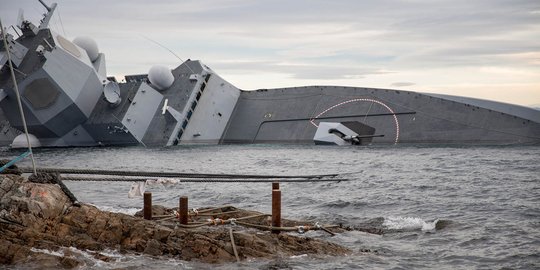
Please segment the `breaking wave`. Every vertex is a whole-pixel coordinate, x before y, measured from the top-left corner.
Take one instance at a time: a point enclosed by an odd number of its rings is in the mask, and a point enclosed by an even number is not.
[[[35,253],[41,253],[45,254],[59,257],[63,257],[64,255],[64,254],[63,250],[58,251],[54,251],[45,249],[40,249],[32,247],[30,250],[31,251]]]
[[[74,247],[62,247],[56,251],[52,250],[35,248],[31,248],[31,251],[35,253],[41,253],[58,257],[64,257],[76,259],[82,263],[81,267],[83,268],[88,267],[107,268],[106,266],[111,266],[116,263],[129,260],[129,258],[122,254],[118,253],[118,251],[106,249],[106,250],[100,252],[96,252],[87,250],[86,251],[78,249]],[[109,261],[103,261],[98,259],[98,255],[107,257]],[[31,269],[35,269],[32,266]]]
[[[420,218],[412,217],[396,217],[385,217],[382,225],[385,229],[392,230],[398,230],[403,231],[401,230],[412,231],[416,230],[427,231],[432,231],[436,230],[436,226],[440,219],[436,219],[433,221],[425,221]]]

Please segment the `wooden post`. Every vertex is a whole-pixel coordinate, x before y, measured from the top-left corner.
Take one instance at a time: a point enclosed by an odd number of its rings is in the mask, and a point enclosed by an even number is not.
[[[281,191],[279,190],[274,190],[276,189],[272,190],[272,227],[281,227]],[[281,232],[278,230],[272,230],[273,233],[275,233],[279,234]]]
[[[144,195],[143,199],[144,203],[143,212],[144,219],[151,220],[152,218],[152,193],[148,192],[145,192]]]
[[[181,196],[179,200],[179,218],[180,224],[187,225],[188,223],[188,197],[184,196]]]
[[[279,182],[273,182],[272,185],[272,190],[279,190],[280,189],[279,186]]]

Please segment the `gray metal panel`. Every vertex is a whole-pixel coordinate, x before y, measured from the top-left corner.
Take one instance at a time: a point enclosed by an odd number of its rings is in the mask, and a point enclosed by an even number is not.
[[[338,122],[320,122],[316,132],[314,136],[313,140],[315,144],[326,145],[347,145],[347,143],[340,137],[328,131],[331,129],[336,129],[348,136],[357,135],[351,130],[345,127]]]
[[[40,69],[42,65],[43,61],[41,57],[36,53],[27,53],[25,57],[16,70],[21,71],[15,73],[16,78],[19,83],[29,76],[32,76],[35,71]],[[35,51],[36,47],[42,43],[45,43],[45,40],[51,44],[55,44],[53,40],[50,36],[49,30],[41,30],[35,38],[19,38],[16,40],[26,47],[31,51]],[[11,77],[9,74],[9,70],[6,68],[0,77],[0,85],[6,88],[12,88]]]
[[[49,137],[52,135],[49,131],[53,132],[57,136],[63,136],[65,133],[86,121],[87,117],[73,102],[66,94],[65,91],[61,91],[55,80],[42,70],[39,70],[21,83],[21,87],[27,91],[27,86],[35,82],[35,79],[39,79],[44,75],[44,79],[48,80],[51,86],[55,86],[59,93],[57,98],[53,103],[46,107],[40,108],[34,108],[26,98],[26,94],[24,91],[22,101],[26,108],[25,110],[29,120],[29,125],[35,127],[29,127],[38,138]],[[16,115],[11,117],[18,118],[18,113],[12,112]],[[36,119],[39,123],[33,123],[32,118]],[[41,124],[43,128],[37,127]]]
[[[0,101],[1,101],[8,96],[7,95],[7,94],[5,90],[4,89],[0,89]]]
[[[425,93],[423,94],[427,95],[440,98],[453,101],[467,104],[504,113],[517,116],[540,124],[540,111],[528,107],[505,103],[487,100],[466,97],[447,95],[441,94]]]
[[[189,124],[182,137],[182,143],[219,143],[222,136],[233,111],[240,94],[240,90],[224,80],[215,74],[212,74],[202,95],[199,100]]]
[[[116,107],[111,107],[109,103],[104,99],[99,99],[92,114],[88,120],[83,126],[99,145],[130,145],[139,144],[139,143],[122,124],[120,119],[122,119],[126,113],[141,84],[142,83],[123,83],[125,84],[120,84],[121,88],[120,94],[122,99],[121,103]]]
[[[140,86],[126,114],[122,120],[122,123],[138,141],[142,141],[143,138],[147,131],[151,121],[157,111],[163,99],[163,95],[162,95],[147,84],[143,82]]]
[[[112,123],[104,124],[91,124],[89,125],[85,124],[84,127],[96,142],[97,145],[140,145],[139,141],[134,138],[132,134],[128,132],[122,124],[118,122],[117,124]]]
[[[52,126],[46,123],[57,123],[50,120],[58,116],[61,119],[66,119],[61,115],[63,111],[67,110],[72,102],[64,93],[60,93],[57,99],[53,105],[39,110],[35,110],[24,97],[24,91],[23,93],[22,104],[24,109],[29,131],[41,139],[43,137],[52,137],[60,135],[58,130],[65,130],[67,131],[75,127],[78,124],[66,123],[61,124],[68,127],[58,129],[58,127]],[[20,119],[19,110],[15,101],[14,89],[7,89],[7,92],[9,100],[4,100],[1,104],[5,112],[7,117],[13,126],[22,129],[22,123]],[[42,70],[40,69],[32,74],[25,80],[21,81],[19,85],[21,89],[25,89],[27,85],[35,79],[44,78],[48,78],[48,75]],[[73,111],[69,111],[66,113],[74,113]],[[55,84],[52,80],[51,84]]]
[[[79,125],[72,130],[67,133],[63,136],[56,142],[55,141],[55,146],[93,146],[98,144],[94,141],[94,138],[82,127],[84,126]]]
[[[111,107],[109,103],[103,98],[99,99],[87,123],[88,124],[115,123],[119,123],[127,111],[141,84],[139,81],[135,83],[127,83],[119,84],[120,90],[121,103],[115,107]]]
[[[8,97],[0,102],[5,119],[8,119],[10,126],[11,126],[19,130],[24,130],[20,116],[19,111],[16,101],[14,91],[11,89],[7,89],[6,93],[8,94]],[[26,121],[29,132],[33,134],[40,134],[41,136],[48,137],[55,136],[55,134],[46,127],[41,122],[26,104],[23,99],[22,103],[25,114]]]
[[[19,68],[24,58],[28,52],[28,48],[27,48],[23,45],[17,41],[13,40],[13,36],[9,35],[6,35],[6,40],[8,44],[9,47],[10,57],[14,66]],[[8,58],[7,53],[7,52],[4,47],[3,41],[0,41],[0,55],[0,68],[6,63]]]
[[[197,61],[190,61],[188,60],[172,71],[175,80],[172,85],[166,90],[159,92],[163,95],[164,99],[168,99],[168,105],[183,114],[185,108],[189,109],[188,102],[198,90],[200,85],[197,83],[188,79],[193,72],[202,72],[202,65]],[[143,142],[147,145],[172,145],[175,141],[183,121],[177,122],[176,120],[172,121],[170,117],[163,115],[161,109],[164,104],[160,104],[160,110],[156,111],[153,119],[148,129],[158,132],[148,132],[143,139]]]
[[[2,146],[11,144],[12,140],[18,135],[22,132],[18,130],[13,127],[12,126],[9,121],[7,121],[3,111],[4,110],[0,109],[0,145]]]
[[[290,91],[283,89],[248,91],[243,91],[239,98],[233,115],[224,137],[224,142],[233,141],[252,142],[262,136],[260,139],[265,141],[272,140],[287,140],[291,138],[291,134],[295,132],[297,140],[311,141],[316,128],[309,123],[309,118],[312,117],[317,110],[317,105],[322,94],[320,88],[314,89],[314,91],[307,91],[303,88],[296,88]],[[305,130],[312,128],[312,133],[308,135],[304,136]],[[266,129],[271,130],[277,127],[280,127],[271,134],[265,131]],[[296,122],[290,119],[301,119]],[[278,122],[276,121],[286,120],[288,122]]]
[[[88,117],[90,116],[97,103],[99,99],[102,94],[102,84],[99,79],[95,73],[90,73],[84,83],[81,82],[82,88],[77,97],[74,101],[83,113]]]
[[[77,100],[84,86],[81,82],[86,82],[88,78],[94,71],[92,67],[87,65],[84,63],[79,61],[70,54],[61,49],[56,49],[51,52],[46,52],[44,56],[48,59],[43,66],[43,68],[58,85],[73,101]],[[66,74],[70,74],[67,77]]]
[[[83,55],[85,55],[84,50],[81,49],[73,43],[65,38],[59,35],[56,35],[56,37],[53,33],[53,35],[60,46],[63,49],[68,52],[72,55],[78,58],[79,58]],[[82,53],[80,52],[83,51]]]
[[[0,51],[0,69],[3,69],[5,64],[7,63],[8,59],[8,57],[6,51]]]
[[[187,77],[189,82],[192,83],[192,87],[187,95],[185,100],[183,100],[182,105],[176,107],[172,106],[173,108],[177,108],[182,111],[179,113],[184,116],[183,120],[176,123],[175,124],[170,136],[167,141],[166,145],[169,146],[179,143],[177,142],[183,137],[182,132],[189,124],[191,118],[193,114],[191,107],[196,99],[197,92],[206,87],[205,81],[202,78],[202,76],[197,76],[198,80],[192,80],[193,77],[191,73],[189,76],[190,77],[182,76],[184,81]]]
[[[75,123],[82,123],[86,120],[85,116],[75,104],[71,104],[67,108],[45,123],[44,122],[44,126],[48,127],[52,131],[58,136],[60,137],[64,135],[78,125]]]
[[[336,117],[328,121],[358,121],[377,129],[377,133],[386,136],[373,138],[373,143],[393,143],[397,134],[399,138],[399,143],[471,143],[475,144],[540,143],[540,124],[511,115],[466,104],[408,91],[382,89],[357,88],[328,86],[322,87],[308,87],[277,89],[242,92],[229,126],[222,141],[231,143],[266,142],[307,142],[312,138],[316,130],[314,126],[309,124],[308,119],[324,112],[321,117]],[[389,109],[397,113],[398,126]],[[343,117],[348,115],[357,115],[357,117]],[[264,118],[265,113],[273,118]]]
[[[40,69],[33,73],[24,80],[19,82],[19,89],[22,90],[22,97],[21,101],[25,107],[25,112],[34,115],[42,124],[48,121],[60,112],[68,107],[73,101],[65,94],[51,77],[44,71],[44,70]],[[59,92],[58,96],[54,102],[54,103],[49,106],[35,110],[28,100],[25,97],[25,92],[28,85],[39,79],[47,79]],[[12,112],[14,114],[11,118],[18,118],[20,117],[17,110]],[[15,106],[16,102],[12,105]]]
[[[23,97],[28,101],[32,108],[37,110],[46,108],[52,106],[56,101],[60,93],[60,91],[55,84],[53,84],[49,78],[40,78],[34,80],[28,84],[25,88],[23,92]]]
[[[367,138],[359,139],[353,141],[353,137],[357,136],[368,135],[373,135],[374,129],[368,126],[362,124],[356,121],[350,121],[346,122],[320,122],[316,132],[313,139],[316,144],[321,144],[326,145],[330,144],[341,145],[346,145],[357,144],[355,145],[366,144],[371,142],[371,138]]]
[[[262,123],[256,135],[252,140],[245,141],[251,143],[312,143],[316,127],[312,127],[314,131],[310,136],[302,136],[307,128],[310,128],[308,121],[289,121],[285,122],[268,122]]]

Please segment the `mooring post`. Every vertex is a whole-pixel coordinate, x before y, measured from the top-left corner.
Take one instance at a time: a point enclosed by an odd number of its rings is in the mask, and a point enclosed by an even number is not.
[[[148,192],[145,192],[144,195],[143,199],[144,203],[143,212],[144,219],[151,220],[152,218],[152,193]]]
[[[281,192],[279,189],[277,189],[272,190],[272,227],[281,227]],[[276,233],[278,234],[281,232],[278,230],[272,230],[272,233]]]
[[[188,197],[184,196],[181,196],[179,200],[179,220],[180,224],[187,225],[188,223]]]
[[[272,185],[272,190],[279,190],[280,189],[279,186],[279,182],[273,182]]]

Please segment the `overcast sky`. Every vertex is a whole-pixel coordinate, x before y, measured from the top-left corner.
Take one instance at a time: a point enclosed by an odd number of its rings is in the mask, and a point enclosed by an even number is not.
[[[221,76],[236,86],[244,90],[309,85],[335,85],[397,89],[467,96],[540,107],[540,1],[536,0],[404,0],[400,1],[316,0],[158,0],[154,1],[132,0],[100,0],[94,1],[58,0],[58,10],[51,22],[51,28],[71,39],[80,36],[89,36],[95,39],[101,51],[106,54],[108,74],[117,76],[147,72],[152,65],[163,65],[173,68],[182,63],[175,56],[149,40],[158,42],[174,52],[183,59],[201,60]],[[4,25],[15,24],[19,7],[25,9],[25,18],[37,23],[44,9],[37,0],[0,0],[0,17]]]

